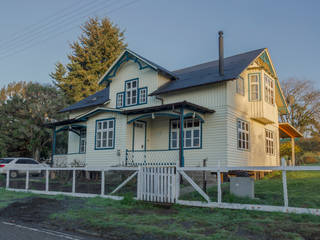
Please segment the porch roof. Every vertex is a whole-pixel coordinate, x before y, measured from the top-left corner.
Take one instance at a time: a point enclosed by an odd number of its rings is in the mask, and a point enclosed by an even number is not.
[[[212,109],[211,109],[195,104],[185,101],[181,101],[183,102],[178,102],[174,103],[159,105],[160,106],[155,106],[143,108],[134,109],[126,110],[122,111],[123,114],[130,115],[140,114],[158,112],[168,110],[173,110],[181,108],[183,108],[195,111],[203,114],[206,113],[213,113],[216,111]]]
[[[280,138],[291,138],[302,137],[303,135],[295,128],[290,124],[288,123],[279,123],[279,132]]]
[[[44,126],[50,128],[54,128],[58,126],[68,125],[71,124],[76,123],[83,122],[83,120],[77,119],[70,119],[66,120],[60,121],[44,124]]]

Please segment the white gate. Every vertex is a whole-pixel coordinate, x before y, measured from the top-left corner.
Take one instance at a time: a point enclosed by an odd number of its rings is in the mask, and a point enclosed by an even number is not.
[[[175,203],[176,197],[176,167],[154,166],[146,166],[144,167],[139,167],[137,196],[138,200],[142,200],[147,201],[165,203]]]

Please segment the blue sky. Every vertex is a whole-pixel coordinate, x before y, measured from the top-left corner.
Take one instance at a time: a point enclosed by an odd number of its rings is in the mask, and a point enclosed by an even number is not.
[[[66,55],[70,52],[69,43],[77,39],[81,32],[79,26],[90,16],[107,16],[121,28],[125,30],[125,37],[130,49],[171,70],[177,69],[217,59],[218,55],[218,31],[223,29],[225,38],[225,56],[229,56],[243,52],[264,47],[268,47],[280,80],[292,77],[314,81],[320,88],[320,81],[319,76],[320,64],[319,58],[320,54],[320,1],[315,0],[303,1],[276,1],[230,0],[226,1],[206,0],[117,0],[32,0],[24,1],[12,0],[2,2],[0,10],[0,87],[14,81],[34,81],[44,83],[51,83],[49,73],[54,70],[54,64],[58,61],[67,62]]]

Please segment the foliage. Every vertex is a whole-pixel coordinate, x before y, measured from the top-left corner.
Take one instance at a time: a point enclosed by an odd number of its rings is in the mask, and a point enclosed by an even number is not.
[[[63,91],[71,102],[79,101],[84,98],[100,90],[102,87],[98,85],[98,80],[111,65],[125,48],[127,44],[124,44],[124,32],[106,18],[100,20],[96,18],[91,18],[83,25],[82,30],[83,33],[78,40],[71,44],[72,54],[68,55],[69,63],[65,65],[59,62],[56,65],[55,71],[50,75],[53,79],[55,84]]]
[[[318,163],[318,160],[314,157],[309,156],[305,156],[303,159],[303,162],[306,164],[311,164]]]
[[[291,142],[284,142],[280,143],[280,157],[287,157],[291,158],[292,150],[291,146]],[[295,145],[295,154],[298,154],[302,152],[302,151],[301,147],[296,144]]]
[[[320,152],[320,137],[314,137],[312,138],[303,138],[298,140],[297,143],[303,150],[304,151],[316,152]]]
[[[320,127],[320,90],[315,88],[313,83],[310,81],[291,78],[283,82],[282,85],[283,92],[287,101],[290,113],[281,117],[281,120],[290,123],[302,133],[307,136],[314,136],[319,135]]]
[[[43,157],[48,157],[48,153],[51,149],[52,135],[52,131],[43,125],[52,119],[56,119],[57,115],[56,112],[66,105],[65,97],[59,92],[57,88],[49,85],[42,85],[38,83],[30,83],[18,82],[16,88],[14,84],[2,89],[0,93],[4,93],[0,102],[0,145],[2,150],[1,155],[10,157],[16,156],[33,157],[38,160],[40,159],[40,155]],[[10,88],[18,90],[15,91],[6,91]],[[61,118],[65,116],[60,115]]]

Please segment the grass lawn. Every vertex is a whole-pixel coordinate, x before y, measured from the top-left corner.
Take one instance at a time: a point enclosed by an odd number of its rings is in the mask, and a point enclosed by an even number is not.
[[[53,210],[48,216],[48,221],[53,225],[60,225],[69,229],[73,227],[103,234],[111,239],[320,239],[320,217],[309,215],[286,214],[280,213],[269,213],[253,211],[185,207],[176,205],[169,207],[159,206],[135,201],[128,197],[121,201],[110,200],[99,198],[79,199],[61,196],[42,196],[30,194],[8,192],[1,189],[0,196],[0,215],[7,205],[15,201],[28,201],[22,199],[39,198],[47,198],[49,202],[55,201],[56,207],[49,207]],[[320,194],[319,189],[320,175],[313,173],[288,173],[289,191],[292,196],[289,200],[294,205],[304,205],[308,207],[320,207]],[[278,189],[282,189],[281,177],[278,173],[274,173],[263,180],[256,183],[256,195],[260,198],[256,200],[250,200],[258,203],[281,204],[282,202],[276,197]],[[237,199],[226,193],[223,200],[248,202],[248,199]],[[189,194],[189,198],[198,198],[193,194]],[[214,190],[210,188],[210,192],[214,195]],[[226,190],[227,184],[222,187]],[[311,186],[306,187],[306,183]]]

